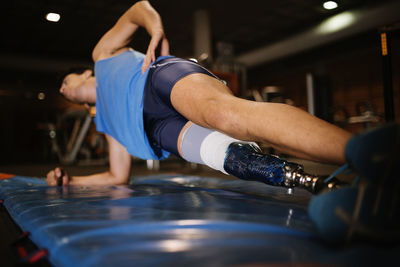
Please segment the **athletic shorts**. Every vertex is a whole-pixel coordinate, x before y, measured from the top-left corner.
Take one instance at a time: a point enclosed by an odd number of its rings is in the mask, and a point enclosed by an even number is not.
[[[180,132],[188,120],[176,111],[171,104],[170,96],[172,89],[176,82],[188,75],[194,73],[201,73],[216,77],[204,68],[192,61],[174,57],[162,59],[151,66],[149,72],[144,90],[143,109],[144,127],[151,146],[157,155],[161,155],[161,148],[180,157],[178,150],[177,143]]]

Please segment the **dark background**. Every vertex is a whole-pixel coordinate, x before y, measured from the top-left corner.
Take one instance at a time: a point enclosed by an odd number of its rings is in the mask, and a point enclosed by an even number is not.
[[[15,0],[2,2],[0,58],[0,164],[48,162],[58,161],[49,150],[47,124],[57,122],[64,111],[73,106],[58,95],[59,73],[73,65],[90,64],[92,50],[98,40],[116,21],[121,14],[130,7],[132,1],[82,0]],[[365,103],[384,121],[384,109],[382,77],[382,64],[379,45],[379,28],[375,27],[308,50],[248,68],[246,85],[240,88],[241,96],[247,98],[251,90],[260,90],[266,86],[278,86],[283,89],[286,98],[290,98],[296,106],[307,109],[305,73],[319,73],[327,88],[328,114],[332,121],[337,110],[348,116],[360,115],[359,106]],[[361,9],[372,9],[393,1],[351,0],[338,1],[339,8],[329,11],[322,8],[323,1],[316,0],[304,1],[287,0],[277,1],[236,1],[198,1],[163,0],[151,2],[162,16],[171,47],[171,54],[182,57],[194,57],[193,13],[199,9],[208,10],[210,16],[213,58],[217,58],[217,43],[226,42],[233,46],[235,57],[282,40],[303,32],[331,16],[348,10]],[[400,37],[396,29],[391,34],[394,97],[396,119],[399,120],[399,101]],[[145,51],[149,39],[144,30],[140,30],[133,40],[132,46],[139,51]],[[62,16],[59,23],[51,23],[44,19],[47,12],[58,12]],[[340,124],[352,132],[363,130],[365,125]],[[44,93],[44,99],[39,99],[39,93]]]

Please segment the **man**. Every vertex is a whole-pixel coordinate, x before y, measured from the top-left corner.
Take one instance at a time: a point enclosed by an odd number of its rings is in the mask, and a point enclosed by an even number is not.
[[[147,1],[139,1],[132,6],[100,40],[94,49],[92,54],[95,65],[95,78],[90,70],[79,73],[72,73],[66,76],[60,89],[61,93],[69,100],[80,103],[96,104],[96,126],[99,131],[104,132],[109,145],[110,168],[107,172],[88,176],[72,177],[59,168],[49,172],[46,179],[49,185],[64,184],[76,185],[83,184],[99,185],[124,184],[128,182],[131,164],[130,156],[134,155],[144,159],[164,159],[171,152],[189,161],[201,163],[243,179],[262,181],[269,184],[291,186],[301,185],[314,193],[321,179],[304,173],[301,166],[261,153],[253,142],[267,143],[276,149],[294,156],[317,161],[337,164],[354,163],[349,156],[360,144],[360,138],[354,138],[349,142],[351,134],[294,107],[282,104],[253,102],[235,97],[228,87],[207,70],[192,62],[169,56],[169,48],[160,16]],[[145,56],[127,46],[138,27],[144,27],[152,37]],[[160,46],[161,56],[156,62],[155,51]],[[365,166],[369,159],[362,158],[360,164]],[[396,126],[391,131],[399,131]]]

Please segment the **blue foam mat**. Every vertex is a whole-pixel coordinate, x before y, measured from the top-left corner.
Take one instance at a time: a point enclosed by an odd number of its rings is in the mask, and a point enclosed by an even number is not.
[[[367,244],[359,244],[337,248],[328,247],[318,237],[315,229],[307,213],[307,204],[311,195],[304,190],[295,190],[293,194],[288,194],[286,189],[264,185],[256,182],[187,176],[170,175],[147,177],[135,177],[129,186],[117,186],[99,187],[92,186],[48,187],[42,178],[16,177],[0,181],[0,194],[9,213],[22,230],[30,232],[32,241],[49,251],[49,261],[56,266],[179,266],[189,264],[193,266],[226,266],[246,264],[296,263],[307,264],[311,263],[322,264],[328,263],[350,265],[358,264],[373,265],[387,261],[391,262],[399,252],[399,248],[382,248]]]

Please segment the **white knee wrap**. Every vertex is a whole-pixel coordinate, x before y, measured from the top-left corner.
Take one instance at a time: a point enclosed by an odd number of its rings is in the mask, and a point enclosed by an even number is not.
[[[224,162],[227,149],[231,143],[240,141],[230,137],[226,135],[216,131],[214,131],[207,136],[203,141],[200,147],[200,154],[201,158],[206,165],[212,168],[220,171],[228,175],[224,169]]]
[[[228,147],[231,143],[236,142],[249,143],[247,142],[238,140],[216,131],[204,128],[193,123],[185,132],[182,139],[181,146],[182,157],[189,162],[204,164],[216,170],[218,170],[226,174],[228,173],[224,169],[224,163]],[[257,146],[254,142],[253,144]]]

